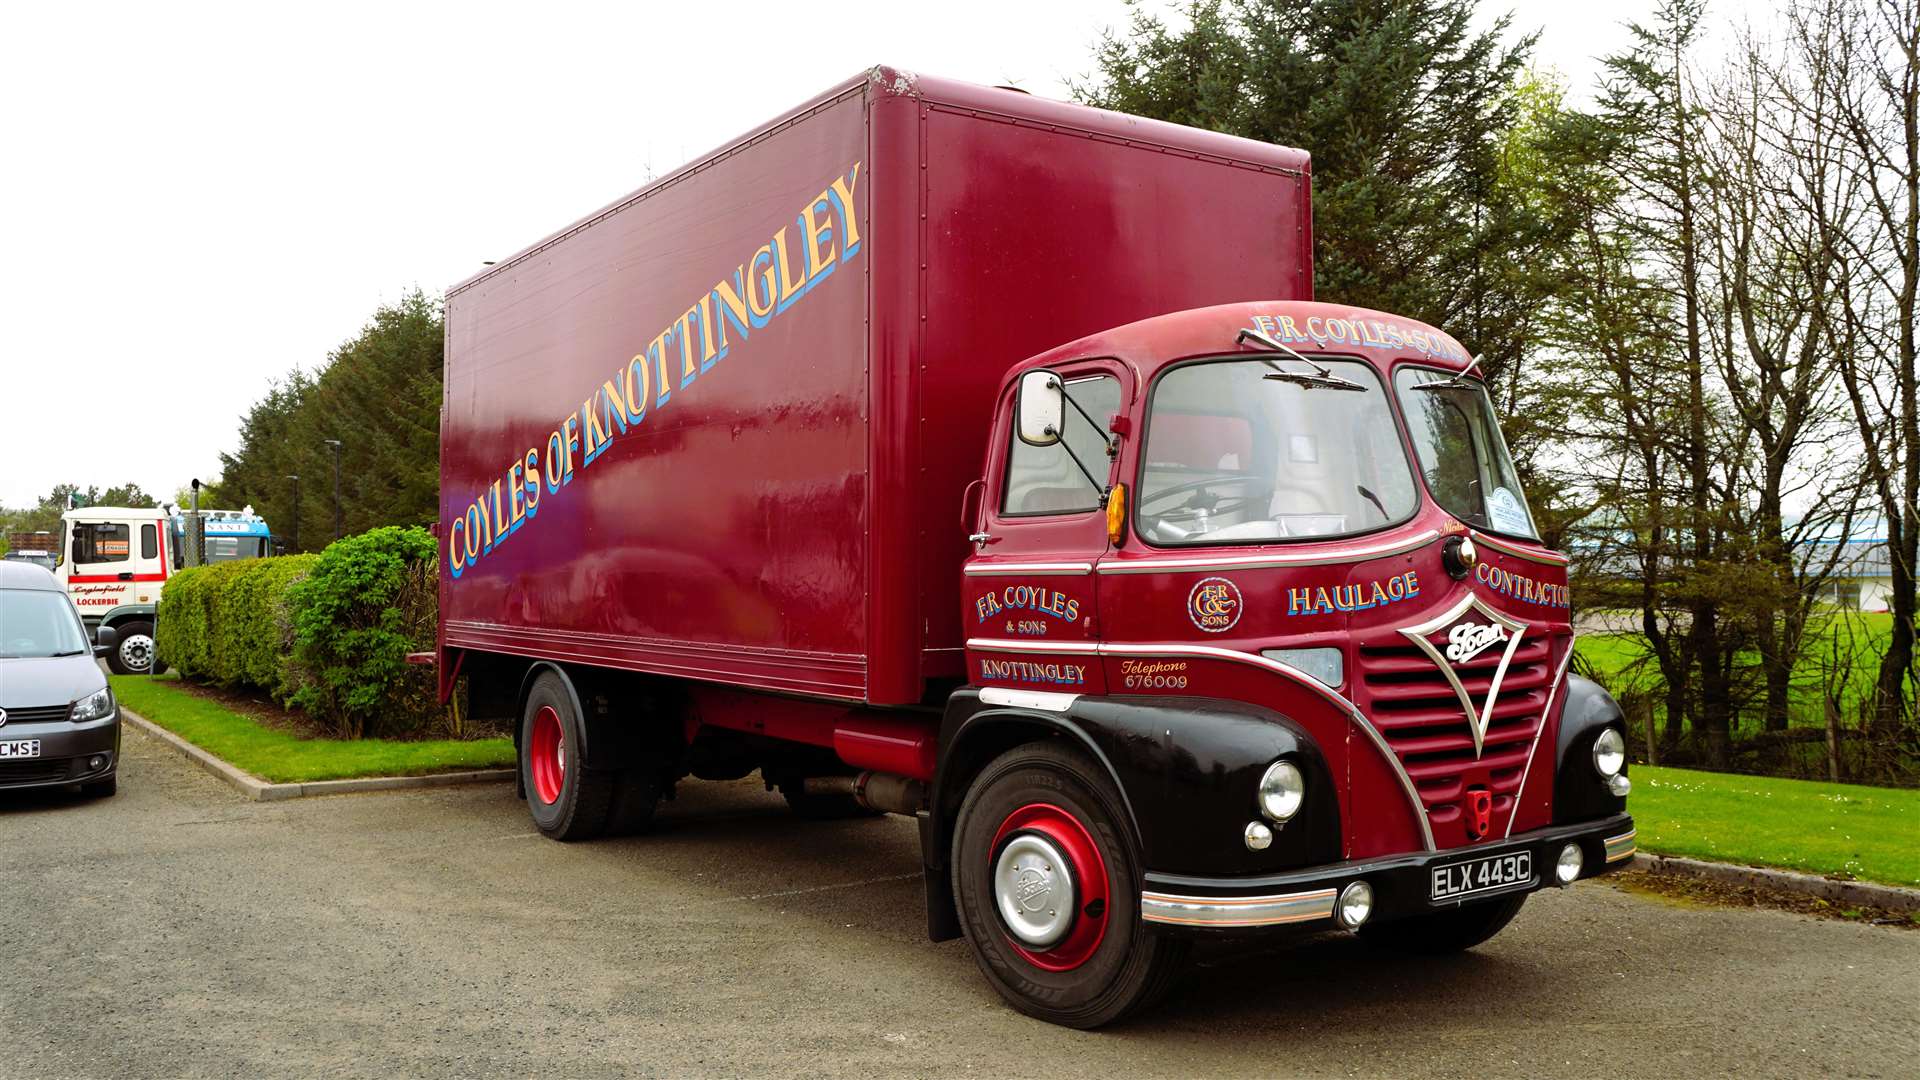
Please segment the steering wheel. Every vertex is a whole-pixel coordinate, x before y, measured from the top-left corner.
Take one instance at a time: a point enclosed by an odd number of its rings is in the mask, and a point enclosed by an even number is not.
[[[1140,514],[1153,516],[1165,523],[1197,519],[1203,513],[1209,515],[1234,513],[1271,497],[1272,483],[1258,474],[1234,473],[1180,483],[1143,497],[1138,507]],[[1163,512],[1149,511],[1150,506],[1186,493],[1204,493],[1205,498],[1190,499],[1186,504],[1169,508]],[[1239,486],[1249,489],[1236,496],[1219,496],[1209,489],[1219,485]]]

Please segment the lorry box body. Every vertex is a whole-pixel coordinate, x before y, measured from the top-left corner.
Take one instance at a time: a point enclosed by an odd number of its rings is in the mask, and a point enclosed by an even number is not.
[[[442,644],[879,705],[915,703],[964,677],[959,568],[969,548],[956,523],[985,451],[988,416],[1009,367],[1060,342],[1146,317],[1231,300],[1311,297],[1307,156],[1298,151],[1033,97],[875,68],[453,288],[448,297],[442,452]]]

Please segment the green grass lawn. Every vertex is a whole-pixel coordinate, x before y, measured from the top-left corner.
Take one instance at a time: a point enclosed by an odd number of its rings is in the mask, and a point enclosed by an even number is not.
[[[516,756],[510,739],[396,741],[376,739],[352,740],[305,738],[270,728],[180,688],[177,677],[111,676],[113,692],[126,708],[264,781],[283,783],[379,776],[418,775],[447,771],[513,766]]]
[[[1809,626],[1807,639],[1796,667],[1791,697],[1795,723],[1823,724],[1821,663],[1842,662],[1850,666],[1842,696],[1849,706],[1869,698],[1877,675],[1880,656],[1891,633],[1892,616],[1884,613],[1867,613],[1822,609]],[[1576,638],[1576,652],[1616,691],[1635,690],[1654,694],[1656,715],[1664,715],[1664,704],[1659,695],[1663,682],[1646,640],[1637,632],[1589,632]],[[1743,651],[1736,659],[1742,666],[1757,667],[1760,657]]]
[[[1920,887],[1920,791],[1736,775],[1637,765],[1629,770],[1633,785],[1627,808],[1636,821],[1638,847],[1643,851],[1735,863],[1750,863],[1823,874],[1849,874],[1861,879],[1908,887]]]

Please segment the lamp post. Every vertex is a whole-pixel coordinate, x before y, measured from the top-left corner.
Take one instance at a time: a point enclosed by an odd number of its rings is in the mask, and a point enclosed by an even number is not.
[[[296,554],[299,550],[299,522],[300,518],[299,501],[299,485],[300,477],[296,474],[288,474],[285,478],[292,482],[292,500],[293,504],[292,517],[291,547]]]
[[[342,536],[341,514],[339,494],[340,474],[340,460],[341,440],[327,438],[324,442],[329,446],[332,453],[333,475],[333,537],[336,541]]]

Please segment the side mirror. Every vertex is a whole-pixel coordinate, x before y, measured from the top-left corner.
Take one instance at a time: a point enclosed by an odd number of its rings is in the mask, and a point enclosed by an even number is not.
[[[118,644],[118,633],[116,629],[109,626],[101,625],[95,629],[95,645],[93,651],[95,656],[102,656],[109,655]]]
[[[77,566],[81,560],[82,545],[80,540],[77,536],[71,543],[70,554],[70,561]]]
[[[1064,412],[1064,390],[1059,377],[1051,371],[1037,370],[1024,373],[1020,380],[1017,398],[1016,433],[1020,440],[1030,445],[1041,447],[1054,445],[1060,441],[1063,428]]]

